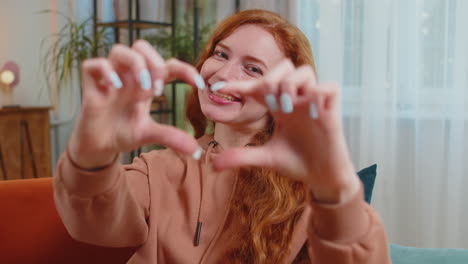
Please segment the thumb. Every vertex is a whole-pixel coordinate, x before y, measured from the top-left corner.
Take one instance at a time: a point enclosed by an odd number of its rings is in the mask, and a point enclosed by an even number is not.
[[[152,144],[156,143],[161,144],[183,154],[193,156],[198,156],[197,160],[201,154],[201,149],[197,141],[194,137],[182,130],[172,126],[152,122],[145,130],[142,134],[142,144]]]
[[[213,166],[215,170],[222,170],[248,166],[265,167],[273,167],[273,161],[271,151],[264,146],[258,147],[242,147],[230,149],[223,152],[216,157],[213,161]]]

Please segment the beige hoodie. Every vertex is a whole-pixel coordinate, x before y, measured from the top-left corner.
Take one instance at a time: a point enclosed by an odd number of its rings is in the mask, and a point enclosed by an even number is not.
[[[210,161],[222,150],[210,143],[213,137],[205,136],[198,140],[206,152],[201,160],[197,161],[176,153],[169,149],[143,154],[130,165],[123,166],[117,161],[104,169],[94,172],[83,171],[74,166],[66,153],[62,154],[57,166],[54,178],[54,196],[57,209],[67,230],[74,239],[92,244],[111,247],[140,246],[127,263],[227,263],[223,256],[231,243],[229,232],[223,229],[236,182],[236,174],[231,171],[215,172],[211,170]],[[306,242],[310,258],[312,263],[364,263],[381,264],[390,263],[386,238],[380,219],[365,202],[361,190],[352,200],[342,204],[323,204],[312,201],[304,212],[294,231],[287,263],[292,263]],[[202,223],[198,247],[194,243],[198,222]]]

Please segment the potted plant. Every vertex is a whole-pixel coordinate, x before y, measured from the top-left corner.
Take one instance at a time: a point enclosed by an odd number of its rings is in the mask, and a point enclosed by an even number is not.
[[[86,59],[97,56],[99,51],[103,51],[107,53],[112,43],[110,37],[105,28],[100,28],[93,35],[90,29],[92,25],[92,17],[80,23],[57,11],[45,10],[40,13],[49,13],[54,12],[64,18],[66,22],[60,29],[57,34],[51,36],[44,39],[41,44],[41,50],[44,50],[41,65],[46,78],[48,88],[54,110],[57,111],[60,95],[63,89],[73,89],[76,73],[81,77],[79,65]],[[82,92],[81,83],[80,84],[80,96]]]
[[[143,38],[154,46],[165,58],[174,57],[186,62],[193,64],[197,60],[194,48],[194,28],[191,22],[193,20],[190,16],[186,16],[184,21],[176,26],[174,43],[171,30],[167,29],[163,29],[156,33],[148,34]],[[203,47],[208,40],[212,29],[211,23],[207,23],[200,28],[198,33],[199,37],[198,47]]]

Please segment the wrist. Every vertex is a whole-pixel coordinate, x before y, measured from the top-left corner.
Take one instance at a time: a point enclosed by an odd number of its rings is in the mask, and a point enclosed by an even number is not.
[[[118,154],[114,154],[114,156],[110,159],[107,160],[109,161],[99,161],[101,160],[91,162],[87,162],[82,160],[76,161],[77,160],[72,157],[72,155],[68,149],[67,150],[67,154],[70,161],[72,165],[79,169],[92,172],[104,169],[112,165],[117,159],[119,155]]]
[[[310,190],[313,200],[323,203],[335,203],[333,204],[341,203],[345,203],[353,198],[359,191],[361,187],[359,179],[356,177],[346,183],[337,184],[330,186],[324,186],[315,188],[311,187]]]
[[[91,150],[74,139],[73,135],[68,145],[66,150],[67,154],[73,165],[79,168],[84,170],[93,171],[101,169],[106,167],[112,164],[116,160],[118,156],[118,152],[108,151],[99,151]]]
[[[361,182],[354,170],[354,167],[351,162],[346,162],[341,164],[348,164],[343,166],[334,166],[334,170],[329,170],[327,174],[325,171],[323,176],[326,181],[323,181],[322,184],[312,183],[309,184],[309,188],[313,199],[319,202],[330,203],[342,203],[352,199],[361,188]]]

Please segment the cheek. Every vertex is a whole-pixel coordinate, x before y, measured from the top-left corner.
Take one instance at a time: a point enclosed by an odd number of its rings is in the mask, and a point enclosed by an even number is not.
[[[217,61],[211,58],[208,58],[203,64],[200,70],[200,74],[205,80],[207,79],[217,71],[220,67],[220,62]]]
[[[249,112],[254,113],[257,115],[263,115],[267,113],[268,111],[267,107],[264,105],[258,102],[255,99],[251,98],[247,98],[244,104],[244,108]]]
[[[196,91],[198,94],[198,99],[200,104],[203,110],[203,105],[208,102],[208,97],[206,89],[200,90],[201,89],[196,89]]]

